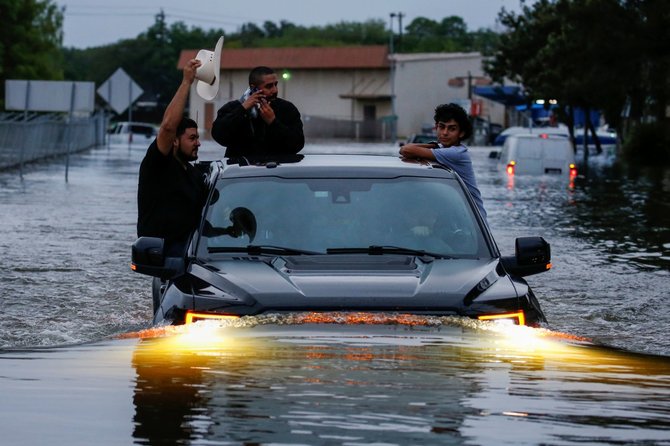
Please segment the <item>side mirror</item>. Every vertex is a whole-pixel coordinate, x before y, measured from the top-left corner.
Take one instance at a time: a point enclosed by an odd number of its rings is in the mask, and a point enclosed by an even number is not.
[[[132,258],[131,269],[136,272],[160,278],[166,280],[174,277],[183,273],[185,269],[185,261],[183,257],[166,257],[164,251],[164,240],[160,238],[150,237],[140,237],[132,244]]]
[[[551,268],[551,261],[550,244],[541,237],[522,237],[516,239],[515,248],[515,256],[504,256],[501,258],[503,266],[508,273],[519,276],[527,276],[547,271]]]
[[[493,150],[489,152],[489,159],[499,159],[500,157],[501,151],[497,150]]]

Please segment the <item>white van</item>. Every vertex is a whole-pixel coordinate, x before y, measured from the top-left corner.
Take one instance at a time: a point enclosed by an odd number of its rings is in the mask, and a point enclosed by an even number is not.
[[[568,176],[576,176],[577,172],[575,161],[574,151],[569,139],[563,136],[542,133],[528,134],[514,134],[507,137],[498,157],[498,165],[510,175],[523,174],[539,175],[548,174],[558,174]]]
[[[158,131],[157,126],[149,123],[137,122],[117,122],[108,131],[110,144],[138,144],[144,147],[147,147],[157,135]]]

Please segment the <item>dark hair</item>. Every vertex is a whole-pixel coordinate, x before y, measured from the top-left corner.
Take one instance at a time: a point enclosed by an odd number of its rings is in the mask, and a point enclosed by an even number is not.
[[[253,68],[249,74],[249,85],[258,85],[262,80],[263,76],[264,76],[276,73],[274,70],[266,66],[259,66],[254,68]]]
[[[185,133],[186,129],[191,128],[196,128],[197,130],[197,124],[193,119],[185,117],[183,117],[179,124],[178,124],[176,136],[178,137]]]
[[[457,122],[461,130],[464,134],[462,140],[467,140],[472,134],[473,130],[471,121],[469,119],[467,114],[463,108],[457,104],[453,103],[443,104],[437,106],[435,110],[434,119],[435,123],[440,122],[446,122],[452,119]]]

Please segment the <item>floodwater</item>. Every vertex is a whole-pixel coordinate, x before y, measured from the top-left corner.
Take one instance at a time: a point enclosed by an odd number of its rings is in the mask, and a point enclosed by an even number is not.
[[[488,156],[489,148],[472,148],[473,159],[493,233],[503,254],[513,253],[515,237],[540,234],[552,244],[553,270],[528,278],[549,320],[549,329],[502,327],[450,318],[398,320],[386,314],[364,324],[334,315],[330,324],[312,325],[299,317],[257,318],[234,325],[204,325],[188,331],[181,328],[148,329],[151,318],[150,279],[129,271],[130,245],[135,238],[137,172],[144,148],[104,147],[71,157],[68,183],[61,162],[29,166],[21,180],[17,172],[0,172],[0,316],[0,429],[3,445],[234,444],[387,444],[575,444],[670,445],[670,308],[665,304],[670,284],[670,169],[630,169],[606,159],[592,159],[573,182],[546,177],[508,179]],[[397,148],[382,144],[361,144],[355,150],[395,153]],[[204,145],[200,159],[214,159],[222,154],[216,146]],[[341,151],[336,143],[315,143],[307,151]]]

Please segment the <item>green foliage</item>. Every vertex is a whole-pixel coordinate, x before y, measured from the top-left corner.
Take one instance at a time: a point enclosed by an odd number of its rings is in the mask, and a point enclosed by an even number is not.
[[[651,165],[666,164],[670,163],[670,128],[662,123],[658,122],[642,123],[635,126],[628,134],[622,147],[624,155],[628,161],[636,164]]]
[[[455,16],[448,16],[439,22],[421,17],[414,19],[406,28],[407,33],[403,40],[401,50],[405,52],[465,52],[478,51],[484,54],[490,54],[495,47],[499,36],[491,30],[483,29],[473,32],[469,32],[465,23],[461,17]]]
[[[225,35],[225,48],[327,47],[353,45],[389,45],[391,34],[384,20],[369,20],[363,23],[341,22],[324,26],[299,26],[285,20],[278,22],[266,21],[261,24],[245,23],[235,33],[226,33],[221,29],[205,30],[199,27],[188,27],[182,22],[176,22],[167,27],[162,11],[156,15],[155,23],[146,31],[133,39],[122,40],[113,44],[80,50],[72,48],[62,48],[66,79],[93,81],[100,86],[120,66],[157,102],[157,110],[163,110],[167,105],[181,79],[181,73],[175,68],[182,49],[211,48],[220,35]],[[497,43],[497,34],[490,30],[483,29],[470,33],[460,17],[450,16],[438,22],[420,17],[404,28],[402,35],[394,32],[393,39],[396,52],[442,52],[480,51],[489,55]]]
[[[640,62],[638,68],[641,73],[645,89],[640,92],[643,97],[653,98],[652,101],[644,101],[648,107],[641,112],[651,116],[659,122],[665,121],[669,125],[666,115],[666,108],[670,99],[670,9],[667,0],[630,0],[630,12],[639,18],[636,22],[635,37],[636,44],[633,51],[640,51],[640,57],[635,60]]]
[[[62,38],[63,9],[56,6],[49,0],[0,0],[0,17],[2,17],[2,26],[0,26],[0,81],[4,84],[5,79],[34,79],[57,80],[63,79],[61,46]],[[4,98],[4,87],[1,96]]]
[[[182,21],[166,26],[163,12],[156,14],[155,23],[145,32],[134,39],[122,40],[114,44],[80,50],[71,48],[61,50],[65,63],[65,75],[68,79],[94,81],[97,85],[103,82],[120,66],[147,92],[157,98],[161,109],[167,104],[181,78],[181,74],[175,67],[182,49],[210,48],[220,35],[225,35],[225,48],[290,47],[316,47],[356,45],[388,45],[390,36],[386,21],[378,19],[359,23],[345,21],[320,27],[316,26],[299,26],[284,20],[277,23],[268,20],[261,24],[245,23],[234,33],[225,34],[221,29],[204,30],[198,27],[187,27]],[[489,53],[497,41],[497,35],[488,29],[470,33],[461,17],[449,16],[438,22],[423,18],[417,18],[406,27],[401,39],[399,35],[394,36],[397,52],[399,43],[402,52],[476,51],[480,49]]]
[[[499,15],[499,20],[506,30],[501,36],[493,57],[485,69],[495,80],[502,82],[507,79],[523,84],[531,99],[557,99],[562,105],[603,111],[608,123],[622,129],[621,115],[625,105],[629,104],[628,118],[639,123],[645,114],[651,116],[659,123],[666,122],[665,112],[670,96],[670,11],[665,0],[538,0],[530,6],[525,5],[519,15],[503,10]]]

